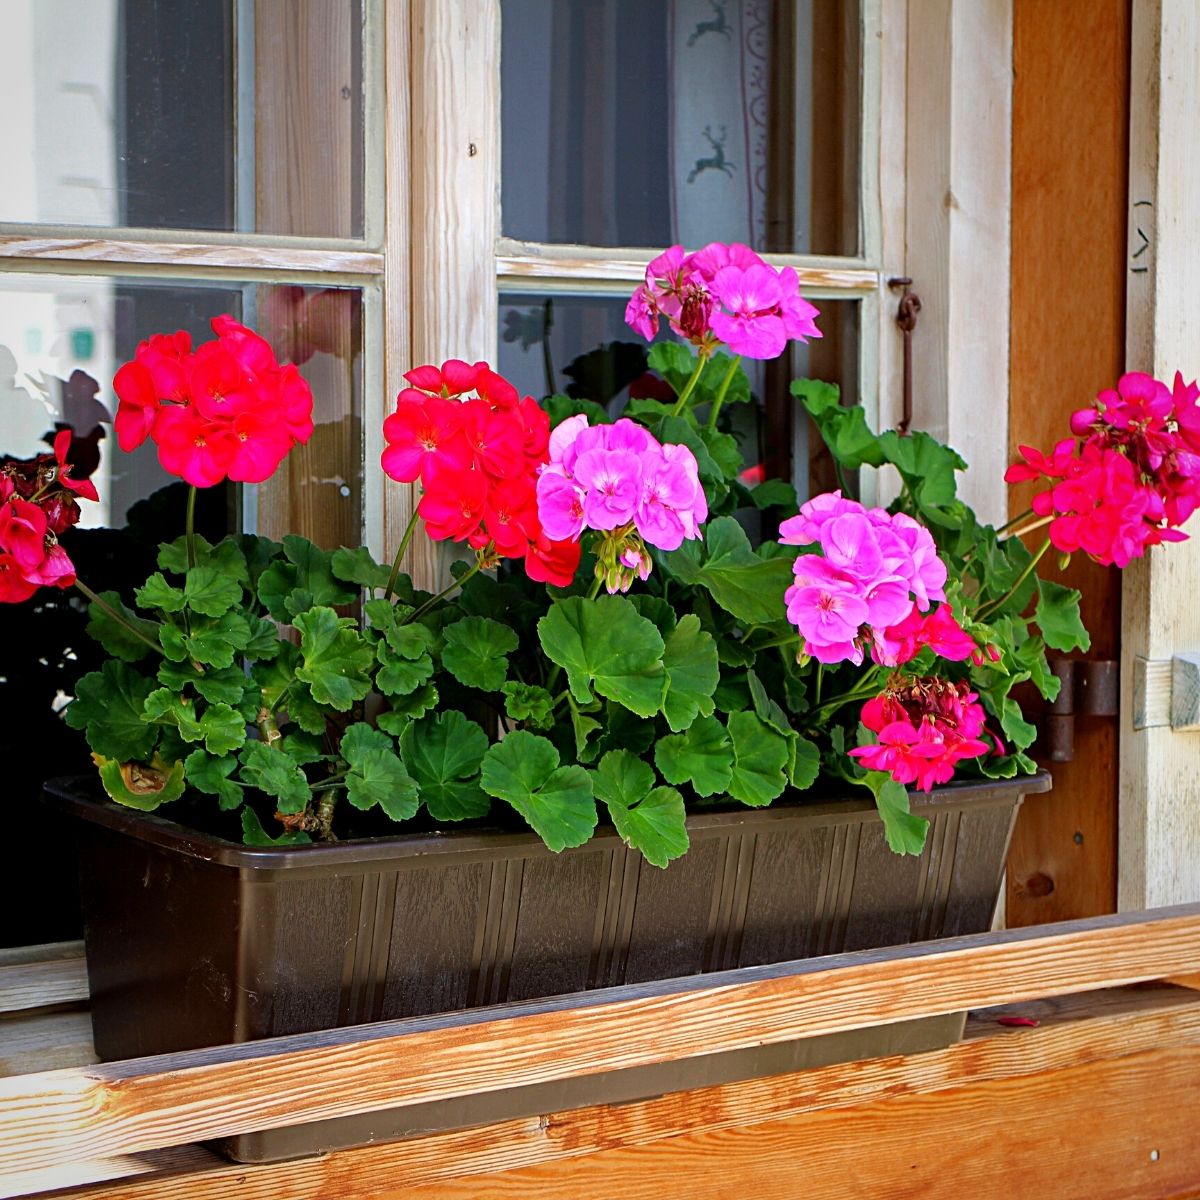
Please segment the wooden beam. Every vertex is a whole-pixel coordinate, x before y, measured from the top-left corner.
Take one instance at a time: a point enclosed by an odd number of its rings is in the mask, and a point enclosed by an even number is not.
[[[1069,1123],[1053,1114],[1054,1137],[1029,1148],[1026,1170],[1033,1185],[1037,1163],[1059,1179],[1066,1163],[1101,1150],[1122,1155],[1141,1132],[1153,1127],[1163,1166],[1153,1178],[1178,1180],[1183,1169],[1195,1169],[1194,1151],[1179,1160],[1178,1118],[1158,1119],[1168,1105],[1189,1112],[1179,1068],[1195,1062],[1200,1034],[1200,999],[1169,988],[1117,990],[1024,1006],[1040,1020],[1039,1028],[1003,1028],[986,1012],[969,1025],[969,1040],[937,1053],[837,1065],[615,1106],[600,1106],[267,1166],[229,1165],[195,1150],[151,1153],[125,1160],[125,1169],[150,1174],[73,1191],[71,1200],[248,1200],[312,1200],[335,1195],[345,1200],[448,1194],[462,1196],[590,1195],[589,1186],[608,1196],[664,1195],[664,1172],[686,1170],[689,1196],[748,1194],[748,1178],[768,1172],[782,1197],[794,1198],[802,1167],[787,1168],[780,1146],[781,1133],[795,1152],[817,1158],[829,1146],[843,1174],[821,1162],[803,1167],[804,1195],[846,1196],[854,1179],[856,1195],[963,1195],[963,1177],[986,1175],[973,1155],[1003,1155],[1010,1136],[1030,1143],[1045,1128],[1046,1112],[1031,1115],[1024,1103],[1035,1098],[1046,1102],[1068,1084],[1084,1080],[1091,1089],[1066,1101],[1085,1104],[1114,1080],[1146,1086],[1148,1063],[1171,1086],[1156,1090],[1149,1108],[1121,1111],[1098,1139],[1092,1121]],[[897,1130],[944,1112],[948,1119],[938,1124],[937,1154],[930,1154],[928,1123],[909,1139],[893,1136]],[[23,1186],[63,1186],[65,1179],[48,1174],[27,1177]],[[724,1150],[732,1145],[745,1161],[734,1171],[722,1169]],[[981,1186],[999,1187],[1012,1176],[988,1160],[997,1177]],[[1146,1153],[1135,1165],[1138,1178],[1155,1167]],[[853,1145],[859,1161],[847,1174]]]
[[[245,239],[236,244],[221,244],[153,241],[137,242],[96,238],[77,238],[0,234],[0,259],[19,261],[87,264],[104,263],[114,264],[157,265],[183,270],[198,268],[222,268],[378,276],[384,269],[383,255],[372,251],[342,248],[303,248],[295,246],[259,246]]]
[[[1200,121],[1200,81],[1195,62],[1200,39],[1200,7],[1192,0],[1133,0],[1126,369],[1151,372],[1169,385],[1177,369],[1188,381],[1200,376],[1200,242],[1195,233],[1195,202],[1200,190],[1200,157],[1195,152],[1196,129]],[[1177,654],[1200,651],[1200,606],[1191,601],[1200,572],[1200,540],[1186,543],[1155,548],[1124,571],[1122,602],[1122,709],[1120,743],[1119,906],[1129,909],[1200,898],[1200,739],[1195,732],[1177,732],[1169,727],[1133,728],[1135,659],[1167,661]]]
[[[38,961],[0,965],[0,1013],[20,1011],[35,1007],[45,1007],[86,1000],[89,994],[85,962],[81,956],[72,956],[50,961]]]
[[[1097,918],[1031,932],[1018,930],[615,989],[495,1008],[351,1028],[0,1081],[0,1158],[14,1171],[44,1168],[66,1157],[101,1157],[340,1116],[662,1062],[1048,995],[1091,990],[1200,971],[1200,905],[1153,914]]]

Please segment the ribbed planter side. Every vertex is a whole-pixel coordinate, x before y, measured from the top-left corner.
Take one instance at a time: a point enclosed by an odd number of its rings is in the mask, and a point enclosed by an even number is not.
[[[1023,794],[1049,788],[1048,776],[951,787],[913,801],[933,825],[920,858],[892,855],[870,801],[797,802],[689,817],[691,851],[664,871],[649,865],[610,831],[575,850],[554,856],[534,835],[467,831],[286,849],[252,849],[189,831],[161,818],[90,799],[78,780],[47,784],[48,797],[82,818],[80,843],[86,943],[96,1047],[101,1059],[124,1058],[647,981],[987,930],[994,911],[1011,829]]]

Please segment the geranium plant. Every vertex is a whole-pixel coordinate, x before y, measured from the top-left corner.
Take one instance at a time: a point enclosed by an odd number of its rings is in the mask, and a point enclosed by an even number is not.
[[[1035,573],[1049,546],[1119,564],[1168,539],[1198,504],[1200,424],[1196,387],[1131,374],[1072,420],[1073,436],[1045,456],[1027,447],[1008,478],[1047,480],[1031,511],[999,530],[980,523],[954,490],[962,459],[925,433],[875,432],[828,384],[802,379],[791,390],[816,423],[845,483],[798,506],[791,485],[774,479],[751,487],[727,408],[752,396],[739,359],[776,357],[790,339],[817,337],[816,310],[800,297],[794,272],[772,268],[745,246],[711,245],[692,255],[675,246],[651,263],[627,310],[630,326],[649,339],[664,321],[684,340],[653,344],[648,358],[675,398],[633,399],[621,415],[560,395],[538,405],[481,362],[418,366],[386,421],[382,469],[394,480],[419,485],[420,500],[390,563],[378,563],[363,547],[323,550],[304,538],[234,535],[213,546],[193,532],[190,502],[181,538],[160,548],[157,571],[127,595],[90,593],[90,630],[112,657],[80,680],[65,720],[85,732],[110,797],[146,811],[199,793],[256,845],[473,822],[529,824],[555,852],[587,841],[601,817],[659,867],[688,850],[687,811],[719,804],[760,805],[824,788],[870,788],[894,851],[919,853],[927,823],[909,811],[908,787],[928,790],[957,777],[1008,777],[1035,769],[1026,753],[1035,736],[1011,692],[1029,680],[1050,700],[1059,688],[1045,651],[1087,648],[1077,593]],[[164,468],[196,488],[268,478],[291,448],[312,433],[311,393],[294,366],[281,366],[264,339],[227,317],[214,321],[215,341],[193,348],[186,334],[152,337],[116,375],[118,440],[126,451],[151,438]],[[38,587],[76,582],[57,538],[95,490],[72,479],[63,437],[50,456],[0,472],[0,598],[19,602]],[[438,594],[417,588],[404,569],[413,537],[459,543],[467,557]],[[866,467],[892,470],[898,494],[886,508],[861,504],[848,485]],[[779,514],[778,535],[753,544],[744,515]],[[1023,537],[1045,526],[1044,544],[1031,552]]]

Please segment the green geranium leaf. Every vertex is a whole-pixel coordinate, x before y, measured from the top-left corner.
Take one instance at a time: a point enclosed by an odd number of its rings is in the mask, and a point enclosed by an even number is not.
[[[662,637],[666,639],[676,625],[678,619],[672,606],[662,598],[645,593],[638,593],[628,598],[640,615],[654,624]]]
[[[280,745],[289,758],[299,766],[309,765],[326,758],[323,739],[318,735],[303,731],[290,732],[283,738]]]
[[[553,604],[537,624],[541,643],[549,659],[566,670],[570,689],[577,702],[584,705],[594,700],[591,689],[644,717],[655,715],[662,706],[667,678],[662,660],[664,642],[652,623],[639,615],[631,603],[622,596],[602,596],[592,600],[574,596]]]
[[[157,674],[158,682],[179,695],[189,686],[210,703],[224,703],[235,707],[241,703],[247,682],[243,671],[236,666],[200,672],[190,663],[175,663],[165,660],[160,666]]]
[[[227,612],[219,618],[205,622],[192,621],[191,635],[184,637],[184,645],[190,658],[204,665],[222,668],[231,666],[236,654],[244,650],[250,639],[251,633],[249,622],[245,616],[236,612]]]
[[[217,568],[205,565],[188,570],[183,591],[186,605],[192,611],[211,617],[219,617],[241,601],[243,589],[237,581],[221,573]]]
[[[1046,645],[1065,652],[1077,649],[1085,651],[1090,648],[1090,637],[1082,622],[1079,605],[1081,596],[1079,591],[1039,578],[1037,582],[1038,598],[1033,619],[1041,631]]]
[[[1050,669],[1046,654],[1043,639],[1039,637],[1030,637],[1017,647],[1013,655],[1020,667],[1028,672],[1030,677],[1042,696],[1052,703],[1058,696],[1061,686],[1061,680]]]
[[[711,635],[701,629],[699,619],[694,613],[688,613],[680,619],[676,627],[666,638],[663,659],[668,681],[663,707],[663,712],[672,731],[677,733],[689,727],[698,715],[711,716],[714,710],[713,693],[720,679],[720,674],[716,644]]]
[[[798,498],[794,485],[778,479],[769,479],[750,490],[750,498],[758,510],[777,507],[793,514],[798,511]]]
[[[889,849],[898,854],[919,855],[922,851],[929,827],[929,820],[911,813],[908,794],[903,785],[895,781],[886,772],[868,771],[860,781],[870,788],[875,798],[878,811],[883,822],[885,836]]]
[[[609,801],[607,807],[614,826],[624,842],[640,851],[646,861],[657,867],[666,868],[669,862],[686,854],[690,844],[686,826],[686,813],[682,796],[675,788],[662,786],[653,789],[634,807],[626,809]]]
[[[728,716],[728,730],[733,745],[734,761],[728,793],[741,802],[754,807],[765,806],[782,793],[787,783],[784,769],[788,760],[788,741],[752,712],[734,712]]]
[[[257,815],[251,807],[247,805],[242,807],[240,817],[243,830],[243,842],[247,845],[264,847],[306,844],[312,842],[309,834],[301,830],[286,831],[275,838],[265,832]]]
[[[903,436],[892,429],[880,435],[878,442],[885,458],[895,466],[909,487],[923,514],[938,523],[952,527],[959,525],[959,521],[944,518],[941,510],[954,503],[956,498],[956,484],[955,473],[966,469],[966,463],[956,452],[923,431],[914,430]]]
[[[878,439],[867,424],[864,411],[860,406],[842,406],[840,399],[840,391],[836,386],[819,380],[799,379],[791,384],[790,390],[813,418],[821,434],[822,440],[842,466],[853,470],[865,465],[881,466],[884,460]]]
[[[398,737],[411,721],[418,719],[435,708],[440,700],[437,688],[431,684],[425,684],[407,695],[390,697],[389,702],[392,706],[390,710],[379,714],[377,720],[378,726],[394,736]]]
[[[197,715],[196,707],[185,698],[164,687],[153,691],[146,699],[142,720],[175,727],[184,742],[193,743],[202,741],[210,754],[225,755],[239,748],[245,741],[245,718],[228,704],[220,703],[208,705],[201,714]]]
[[[163,654],[167,659],[173,662],[182,662],[188,659],[188,651],[184,636],[183,631],[171,623],[165,623],[158,627],[157,633]]]
[[[618,750],[607,753],[592,774],[595,795],[604,801],[617,832],[627,844],[639,850],[649,863],[665,868],[669,861],[685,853],[689,844],[682,796],[674,788],[654,787],[654,772],[646,763],[626,751]]]
[[[610,423],[610,418],[605,408],[594,401],[583,398],[574,397],[561,393],[556,393],[546,398],[542,403],[550,418],[551,428],[555,427],[567,418],[581,413],[587,415],[591,425]]]
[[[436,637],[432,630],[420,622],[400,623],[410,609],[398,609],[386,600],[376,599],[367,601],[365,609],[370,624],[369,631],[379,634],[393,652],[403,658],[414,661],[426,656],[434,647]]]
[[[1012,697],[1005,695],[999,713],[1001,727],[1008,739],[1020,750],[1024,750],[1033,743],[1037,735],[1036,727],[1024,719],[1020,707]]]
[[[284,643],[277,628],[270,620],[256,615],[249,615],[247,619],[248,634],[246,642],[241,651],[248,658],[261,661],[271,659],[280,653]]]
[[[600,752],[599,747],[590,745],[589,740],[594,733],[602,728],[600,721],[582,712],[572,698],[569,702],[572,727],[575,743],[576,757],[583,762],[591,761]]]
[[[107,794],[117,803],[141,811],[153,811],[163,804],[178,799],[185,789],[184,766],[182,762],[164,762],[156,756],[150,766],[140,763],[122,763],[97,755],[97,763],[102,784]]]
[[[548,739],[519,729],[490,747],[482,759],[481,783],[486,792],[511,804],[554,852],[585,843],[593,832],[598,819],[591,778],[584,768],[577,766],[560,767],[559,753]]]
[[[300,652],[303,664],[296,668],[296,677],[309,684],[314,701],[342,712],[348,711],[355,701],[363,699],[371,689],[370,670],[375,657],[372,646],[357,632],[353,618],[340,618],[331,608],[317,607],[296,617],[294,623],[301,636]]]
[[[660,374],[678,395],[682,392],[696,365],[696,357],[689,347],[674,341],[658,342],[651,346],[648,353],[648,363],[651,369]],[[714,370],[711,363],[706,367],[706,371]]]
[[[434,664],[430,655],[424,654],[418,658],[411,660],[394,652],[387,642],[380,642],[376,649],[376,657],[381,665],[376,675],[376,686],[381,693],[389,697],[406,696],[414,692],[429,680],[434,672]]]
[[[365,547],[350,549],[343,547],[333,552],[331,560],[332,574],[339,580],[372,589],[381,589],[386,588],[390,575],[390,568],[376,562]]]
[[[503,683],[502,688],[505,698],[505,712],[510,719],[517,722],[524,722],[533,729],[550,729],[554,723],[554,699],[547,690],[539,686],[513,681]]]
[[[153,646],[133,634],[128,627],[116,619],[104,608],[94,602],[89,602],[87,633],[112,656],[128,662],[137,662],[153,651]],[[134,629],[138,630],[152,644],[160,642],[159,634],[161,626],[137,615],[122,602],[118,593],[110,590],[98,594],[100,599]]]
[[[518,647],[518,638],[515,632],[507,626],[485,617],[468,616],[445,628],[442,661],[445,668],[464,685],[487,691],[499,690],[507,675],[508,665],[507,655]]]
[[[182,612],[186,602],[184,590],[170,585],[159,571],[150,576],[146,583],[135,591],[135,601],[141,609],[154,609],[171,613]]]
[[[455,709],[410,723],[401,733],[401,750],[404,762],[417,785],[422,799],[431,815],[438,821],[457,821],[483,816],[490,809],[490,800],[479,786],[478,775],[483,757],[488,745],[487,735],[478,725]]]
[[[346,779],[347,798],[354,807],[364,810],[379,806],[393,820],[402,821],[415,815],[421,803],[417,786],[397,754],[392,739],[386,734],[363,723],[357,723],[348,727],[343,735],[340,750],[349,767]]]
[[[655,744],[655,763],[664,778],[673,785],[690,784],[699,796],[722,794],[728,790],[733,770],[733,747],[725,728],[715,717],[698,717],[685,733],[663,737]]]
[[[786,770],[789,783],[796,789],[803,790],[811,787],[819,775],[821,762],[818,744],[794,732],[789,741],[789,756]]]
[[[703,562],[689,570],[677,551],[671,561],[672,570],[680,575],[679,566],[693,577],[680,576],[686,582],[695,582],[706,588],[721,607],[742,622],[763,624],[781,620],[785,614],[783,595],[793,580],[792,557],[763,558],[754,552],[743,528],[733,517],[717,517],[708,523],[705,534],[707,552]]]
[[[585,751],[578,755],[580,763],[596,762],[607,751],[615,749],[626,749],[637,755],[643,755],[654,742],[658,733],[655,720],[641,718],[619,704],[606,701],[603,714],[600,718],[601,736],[590,742]]]
[[[643,799],[655,784],[654,770],[644,761],[626,750],[612,750],[605,754],[598,765],[591,773],[594,795],[611,806],[615,805],[622,809],[629,809]]]
[[[104,663],[100,671],[84,675],[76,686],[76,697],[65,711],[65,721],[73,728],[83,730],[89,745],[96,754],[124,763],[148,760],[158,737],[157,729],[142,720],[146,699],[155,688],[155,680],[141,675],[124,663],[110,660]]]
[[[295,535],[287,535],[282,542],[286,561],[273,562],[260,576],[257,588],[258,598],[276,620],[290,622],[303,611],[314,606],[331,606],[351,603],[358,598],[358,591],[335,577],[332,567],[332,554],[322,550],[306,539]]]
[[[241,753],[242,775],[245,782],[273,798],[279,811],[286,814],[301,813],[312,798],[311,788],[302,770],[281,748],[259,741],[247,742]]]
[[[225,538],[214,547],[202,535],[195,535],[195,565],[212,567],[221,574],[245,586],[249,581],[246,557],[243,547],[250,535]],[[188,570],[187,541],[184,535],[172,542],[159,547],[158,564],[161,569],[179,575],[185,575]],[[266,539],[254,539],[278,550],[277,546]]]
[[[228,778],[238,766],[237,759],[231,756],[215,757],[201,749],[196,749],[187,756],[183,763],[188,783],[200,791],[217,796],[220,809],[225,812],[237,808],[243,803],[243,787],[238,781]]]

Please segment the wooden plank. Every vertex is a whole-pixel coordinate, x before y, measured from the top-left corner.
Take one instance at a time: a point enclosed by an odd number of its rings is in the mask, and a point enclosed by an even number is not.
[[[37,963],[67,959],[81,959],[84,954],[84,944],[82,940],[69,941],[32,945],[0,948],[0,967],[18,964]]]
[[[410,189],[412,293],[409,312],[412,364],[441,363],[450,358],[495,362],[498,318],[494,260],[499,190],[499,0],[412,0],[410,73],[411,137]],[[446,580],[448,557],[427,538],[416,538],[406,566],[418,586],[440,589]]]
[[[67,1156],[103,1157],[244,1132],[470,1094],[661,1062],[1041,996],[1096,989],[1200,970],[1200,905],[1155,914],[1099,918],[1035,932],[1020,930],[624,988],[491,1009],[372,1025],[0,1081],[0,1156],[12,1170],[35,1170]]]
[[[1002,474],[1007,463],[1010,157],[1011,77],[1011,0],[975,0],[966,4],[945,0],[908,0],[907,149],[907,271],[923,304],[914,338],[914,425],[950,442],[972,468],[962,479],[959,492],[986,520],[1002,524],[1007,500]]]
[[[504,279],[506,287],[519,280],[549,280],[565,282],[610,283],[631,287],[643,282],[648,259],[607,257],[602,259],[581,255],[566,257],[528,254],[504,254],[496,257],[496,274]],[[872,292],[879,286],[880,272],[870,267],[822,267],[809,265],[796,267],[801,291],[805,293]],[[774,262],[777,256],[768,256]]]
[[[1200,376],[1200,299],[1194,283],[1200,275],[1200,240],[1195,237],[1195,198],[1200,192],[1200,157],[1195,152],[1195,132],[1200,122],[1200,78],[1194,66],[1200,38],[1200,7],[1192,0],[1134,0],[1132,31],[1126,362],[1129,369],[1149,371],[1169,383],[1178,369],[1188,381]],[[1200,897],[1200,746],[1196,734],[1163,727],[1134,730],[1131,719],[1134,659],[1169,660],[1175,653],[1200,651],[1200,606],[1191,601],[1200,571],[1200,543],[1193,539],[1182,544],[1156,548],[1122,573],[1122,715],[1120,733],[1119,905],[1129,909]]]
[[[1022,443],[1047,450],[1069,434],[1069,416],[1120,377],[1124,360],[1125,201],[1127,168],[1129,0],[1016,0],[1014,8],[1013,172],[1009,454],[1014,460]],[[1075,760],[1052,765],[1056,787],[1050,795],[1027,798],[1018,818],[1009,858],[1006,918],[1011,925],[1028,925],[1113,912],[1116,906],[1117,728],[1113,718],[1079,717],[1076,721]],[[1047,557],[1039,573],[1083,592],[1082,616],[1093,637],[1089,658],[1116,659],[1119,649],[1121,572],[1096,565],[1078,553],[1064,573]],[[1026,510],[1035,487],[1023,484],[1009,489],[1009,517]],[[1063,61],[1077,61],[1078,70],[1062,72]]]
[[[91,1019],[89,1013],[72,1011],[10,1017],[0,1021],[0,1077],[11,1076],[66,1067],[83,1066],[97,1061],[92,1041]]]
[[[197,1162],[187,1164],[187,1173],[163,1171],[146,1179],[99,1185],[72,1193],[73,1199],[221,1200],[232,1191],[248,1200],[313,1200],[323,1196],[388,1198],[411,1194],[408,1189],[437,1180],[451,1181],[465,1195],[543,1194],[537,1188],[564,1173],[578,1185],[579,1173],[566,1161],[621,1148],[659,1148],[671,1156],[681,1134],[719,1143],[758,1127],[804,1116],[829,1116],[835,1128],[881,1097],[924,1112],[938,1095],[954,1094],[964,1087],[989,1086],[978,1107],[989,1107],[993,1091],[1019,1096],[1027,1082],[1044,1074],[1154,1051],[1165,1043],[1194,1051],[1200,1036],[1200,1000],[1166,988],[1128,989],[1024,1006],[1042,1020],[1037,1029],[1004,1029],[986,1012],[972,1023],[970,1041],[930,1054],[830,1066],[769,1079],[759,1079],[619,1106],[603,1106],[331,1154],[322,1158],[262,1167]],[[646,1173],[662,1196],[668,1156],[642,1154]],[[601,1180],[607,1179],[603,1158],[589,1157]],[[540,1166],[536,1188],[529,1169]],[[627,1195],[613,1187],[605,1195]],[[529,1190],[514,1191],[519,1179]],[[858,1195],[883,1194],[863,1188]]]
[[[760,1200],[782,1200],[882,1196],[920,1200],[1010,1200],[1012,1196],[1047,1195],[1063,1200],[1194,1196],[1200,1165],[1191,1106],[1200,1062],[1200,1048],[1165,1046],[1133,1056],[1036,1075],[1009,1089],[982,1081],[914,1101],[909,1098],[879,1099],[848,1111],[822,1112],[710,1134],[689,1133],[650,1147],[613,1147],[591,1155],[514,1171],[432,1183],[402,1193],[412,1200],[520,1200],[535,1195],[541,1200],[660,1200],[666,1179],[685,1180],[692,1200],[729,1200],[750,1195]],[[398,1190],[375,1195],[399,1198]]]
[[[86,1000],[88,996],[86,964],[81,957],[67,957],[49,961],[17,963],[0,967],[0,1012],[12,1012]]]
[[[160,265],[180,269],[217,268],[347,274],[378,276],[384,271],[383,255],[374,251],[339,248],[304,248],[293,246],[264,246],[247,241],[237,244],[218,244],[150,241],[140,242],[94,238],[36,237],[17,234],[0,234],[0,259],[82,264],[95,263],[120,263]]]

